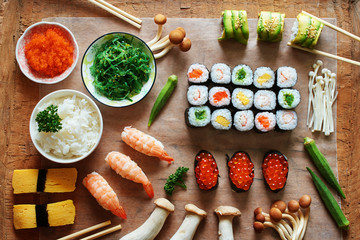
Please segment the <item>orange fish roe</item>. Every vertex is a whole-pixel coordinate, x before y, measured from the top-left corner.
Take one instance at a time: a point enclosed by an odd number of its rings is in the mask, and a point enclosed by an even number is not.
[[[250,158],[247,153],[243,152],[239,152],[235,153],[229,161],[228,161],[229,177],[231,181],[233,189],[238,192],[242,191],[246,191],[249,190],[253,182],[254,176],[254,165],[251,161]]]
[[[229,97],[226,91],[219,91],[217,92],[213,95],[214,103],[217,103],[221,101],[222,99],[227,98]]]
[[[195,162],[195,174],[196,180],[200,189],[205,190],[209,190],[217,186],[219,173],[216,162],[211,153],[210,153],[206,151],[201,151],[196,155]]]
[[[197,78],[201,77],[201,76],[203,73],[204,72],[200,69],[193,69],[192,72],[189,73],[189,77],[192,78]]]
[[[270,124],[270,122],[268,118],[269,117],[264,116],[260,116],[258,119],[260,123],[261,123],[264,128],[269,128]]]
[[[35,33],[25,47],[25,55],[31,68],[39,73],[49,77],[53,77],[59,75],[72,65],[73,59],[74,48],[71,43],[64,34],[61,29],[54,27],[49,29],[43,34]]]

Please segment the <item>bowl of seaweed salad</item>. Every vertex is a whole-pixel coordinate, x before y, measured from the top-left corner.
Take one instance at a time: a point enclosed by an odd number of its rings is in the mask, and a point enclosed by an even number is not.
[[[91,43],[85,52],[82,60],[81,69],[82,80],[86,88],[93,97],[100,102],[105,105],[113,107],[124,107],[132,105],[142,100],[150,91],[155,81],[156,75],[156,66],[155,59],[152,52],[145,42],[139,38],[131,34],[122,32],[113,32],[101,36]]]

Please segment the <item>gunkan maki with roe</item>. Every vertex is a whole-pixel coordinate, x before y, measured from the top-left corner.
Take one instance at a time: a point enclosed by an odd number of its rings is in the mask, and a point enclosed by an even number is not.
[[[251,160],[249,155],[246,152],[240,151],[236,152],[230,159],[228,155],[227,154],[227,159],[228,173],[232,189],[237,192],[241,192],[248,191],[250,188],[253,182],[254,176],[254,165]]]
[[[216,188],[218,184],[219,171],[218,170],[217,164],[214,157],[213,156],[210,152],[203,150],[202,150],[196,155],[194,164],[196,181],[200,189],[205,190],[211,190]]]
[[[278,151],[269,151],[264,155],[264,159],[262,165],[262,170],[265,181],[265,185],[270,188],[270,190],[276,193],[277,192],[283,189],[285,186],[288,175],[289,168],[287,159],[285,155]]]

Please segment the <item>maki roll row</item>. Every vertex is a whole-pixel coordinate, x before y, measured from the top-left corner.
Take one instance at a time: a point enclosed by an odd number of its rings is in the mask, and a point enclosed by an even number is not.
[[[254,180],[254,165],[249,154],[243,151],[238,151],[233,154],[231,158],[226,154],[228,172],[231,188],[236,192],[244,192],[249,190]],[[288,162],[286,156],[277,150],[265,153],[262,165],[262,171],[266,186],[272,191],[276,193],[283,189],[285,187],[289,170]],[[202,150],[196,154],[194,162],[194,168],[196,181],[200,189],[206,191],[215,189],[219,183],[219,170],[214,156],[209,152],[205,150]]]
[[[196,63],[190,66],[187,73],[187,77],[190,84],[201,84],[205,85],[209,83],[209,78],[213,84],[227,85],[231,83],[235,86],[244,86],[248,87],[253,85],[259,89],[269,89],[274,87],[276,81],[276,86],[280,88],[289,88],[294,87],[297,81],[297,74],[296,69],[288,66],[279,67],[275,72],[269,67],[258,67],[254,72],[248,65],[242,64],[235,66],[232,71],[230,67],[223,63],[217,63],[213,65],[210,72],[204,64]]]
[[[285,131],[294,130],[297,126],[298,118],[296,112],[291,110],[278,110],[275,114],[271,112],[259,112],[254,116],[253,111],[249,110],[237,111],[232,118],[232,112],[228,109],[218,109],[212,112],[208,106],[199,106],[197,107],[191,107],[185,110],[185,117],[187,125],[191,127],[204,127],[211,123],[212,127],[219,130],[230,130],[233,125],[238,131],[244,132],[252,130],[255,126],[255,130],[262,133],[269,132],[276,129],[280,131]]]

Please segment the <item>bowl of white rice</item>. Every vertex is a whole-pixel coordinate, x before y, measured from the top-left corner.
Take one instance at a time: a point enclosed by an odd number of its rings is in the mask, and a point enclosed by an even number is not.
[[[33,110],[30,120],[30,135],[33,143],[36,148],[45,158],[58,163],[73,163],[82,160],[91,154],[99,144],[103,130],[103,121],[101,113],[98,107],[92,99],[86,95],[78,91],[67,89],[63,89],[50,93],[40,100]],[[57,113],[61,120],[61,129],[56,132],[49,132],[39,131],[39,125],[36,119],[39,113],[47,109],[52,105],[57,107]]]

